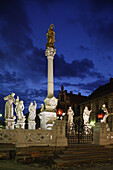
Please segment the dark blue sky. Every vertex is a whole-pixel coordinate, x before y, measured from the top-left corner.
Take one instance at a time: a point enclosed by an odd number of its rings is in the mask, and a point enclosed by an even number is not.
[[[54,73],[55,95],[57,96],[61,85],[64,85],[65,90],[72,91],[76,94],[79,92],[83,95],[88,95],[100,85],[107,83],[110,77],[113,77],[113,0],[0,0],[0,112],[3,112],[4,106],[3,97],[10,94],[11,92],[15,92],[18,97],[19,95],[21,100],[24,100],[26,109],[25,112],[26,114],[30,102],[36,100],[39,108],[41,103],[47,95],[47,60],[45,56],[46,42],[46,34],[50,24],[54,24],[55,26],[56,39],[55,46],[57,54],[55,55],[54,64]]]

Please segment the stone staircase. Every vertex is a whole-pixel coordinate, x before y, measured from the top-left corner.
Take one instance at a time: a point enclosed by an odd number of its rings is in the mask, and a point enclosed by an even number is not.
[[[13,159],[15,158],[15,145],[7,143],[8,144],[0,144],[0,160]]]
[[[71,166],[75,164],[88,164],[96,162],[113,161],[113,146],[110,146],[108,147],[90,144],[76,144],[68,146],[66,150],[65,150],[60,154],[55,155],[58,157],[53,161],[59,166]]]

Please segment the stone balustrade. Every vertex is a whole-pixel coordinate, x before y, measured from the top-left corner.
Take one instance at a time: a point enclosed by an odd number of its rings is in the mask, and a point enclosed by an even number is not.
[[[63,120],[56,120],[56,123],[54,125],[52,130],[45,130],[39,129],[35,130],[25,129],[6,129],[0,130],[0,143],[11,143],[16,145],[16,147],[21,147],[38,146],[67,146],[67,140],[65,136],[65,121]],[[60,137],[62,138],[60,141]]]

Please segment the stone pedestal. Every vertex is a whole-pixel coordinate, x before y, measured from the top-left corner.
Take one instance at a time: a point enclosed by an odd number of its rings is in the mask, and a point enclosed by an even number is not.
[[[14,129],[15,121],[15,119],[6,119],[5,121],[6,125],[6,129]]]
[[[53,132],[54,130],[56,134],[55,133],[56,137],[55,142],[55,146],[67,146],[67,138],[65,136],[65,120],[56,120],[55,124],[53,128]]]
[[[94,141],[93,142],[94,144],[103,145],[108,145],[109,144],[108,133],[107,129],[108,125],[109,124],[103,123],[97,122],[99,123],[96,123],[94,128],[93,137]]]
[[[28,129],[35,129],[36,124],[35,121],[30,121],[29,119],[28,124]]]
[[[25,119],[21,120],[17,120],[17,128],[25,129]]]
[[[56,111],[56,107],[57,105],[58,99],[54,98],[56,97],[48,98],[48,97],[44,100],[45,106],[45,111],[49,111],[52,112]]]
[[[88,122],[85,126],[84,124],[84,130],[85,134],[90,134],[91,133],[91,129],[92,127]]]
[[[43,129],[51,130],[54,123],[54,120],[55,122],[57,115],[56,117],[56,112],[43,111],[43,113],[42,111],[39,115],[40,121],[40,128]]]

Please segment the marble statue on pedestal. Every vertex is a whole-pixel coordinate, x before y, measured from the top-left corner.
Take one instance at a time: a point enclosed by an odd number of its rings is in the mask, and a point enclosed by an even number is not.
[[[89,112],[87,105],[84,110],[83,115],[84,125],[85,125],[89,124],[89,120],[90,114],[92,111],[91,109]]]
[[[22,120],[26,117],[23,115],[24,105],[24,104],[22,100],[20,101],[19,102],[19,97],[17,95],[16,104],[15,102],[16,105],[15,110],[17,118],[17,120]]]
[[[14,99],[15,93],[10,93],[12,94],[5,97],[4,96],[4,100],[6,100],[5,109],[5,119],[14,119],[15,118],[14,113],[13,107],[13,103],[15,103],[15,97]]]
[[[73,126],[74,125],[73,120],[74,113],[71,107],[69,107],[67,115],[68,115],[68,129],[69,133],[73,133],[71,132],[74,131]]]
[[[67,115],[68,115],[68,124],[71,125],[73,124],[73,119],[74,113],[71,107],[69,107]]]
[[[15,110],[17,118],[17,128],[25,129],[25,117],[23,113],[24,109],[24,102],[21,100],[20,102],[18,95],[17,97],[15,105],[16,104]]]
[[[34,102],[34,106],[32,101],[29,106],[29,113],[28,120],[33,121],[35,121],[36,113],[36,109],[37,105],[35,100]]]
[[[30,103],[29,107],[28,111],[29,109],[28,123],[28,129],[35,129],[35,125],[36,125],[35,121],[36,113],[36,109],[37,105],[35,100],[33,105],[33,102]]]
[[[5,119],[6,129],[14,129],[14,127],[16,116],[15,118],[14,113],[13,104],[15,104],[15,97],[14,99],[15,93],[10,93],[12,94],[7,96],[3,98],[5,99],[3,100],[6,100],[5,109]]]
[[[107,117],[109,116],[108,109],[107,109],[105,104],[103,104],[102,106],[102,110],[106,113],[105,114],[103,118],[101,121],[101,122],[106,123]]]
[[[89,120],[90,114],[92,111],[91,109],[90,112],[87,106],[86,106],[83,113],[84,126],[84,130],[86,134],[92,133],[91,132],[91,125],[89,124]]]

